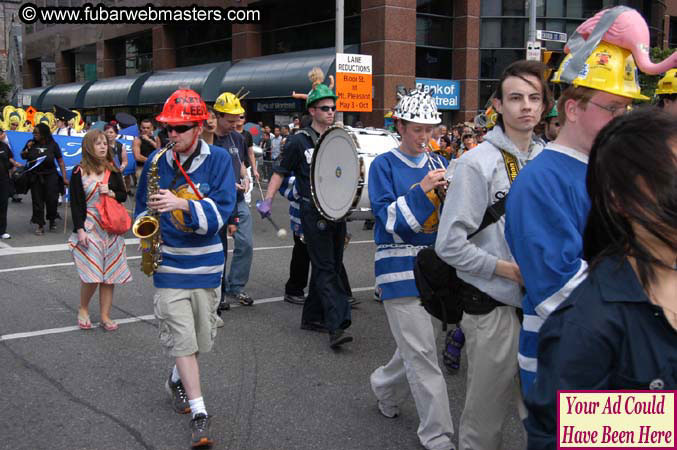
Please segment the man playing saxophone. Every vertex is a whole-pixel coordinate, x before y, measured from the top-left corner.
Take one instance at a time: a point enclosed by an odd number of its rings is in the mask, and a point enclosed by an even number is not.
[[[218,233],[235,207],[235,183],[230,156],[226,150],[208,144],[200,138],[203,122],[210,117],[205,104],[197,93],[188,89],[179,89],[168,98],[157,121],[165,123],[170,141],[175,144],[170,150],[162,149],[151,154],[139,180],[136,202],[136,221],[147,214],[159,219],[160,246],[153,260],[159,263],[153,272],[153,282],[157,290],[154,296],[154,313],[159,322],[159,339],[166,352],[175,358],[175,364],[165,384],[175,410],[179,413],[192,413],[191,428],[191,445],[195,447],[211,445],[213,441],[209,432],[209,419],[201,391],[197,354],[210,351],[216,334],[217,309],[220,298],[221,275],[224,263],[223,248]]]

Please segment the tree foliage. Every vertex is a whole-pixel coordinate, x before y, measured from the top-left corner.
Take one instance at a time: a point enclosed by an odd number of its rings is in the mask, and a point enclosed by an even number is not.
[[[9,101],[8,97],[12,90],[13,86],[5,81],[4,79],[0,78],[0,105],[3,105],[8,103]]]
[[[645,74],[640,71],[639,74],[639,81],[642,94],[643,94],[649,97],[653,97],[658,82],[663,75],[649,75]],[[652,47],[650,50],[650,59],[655,63],[662,61],[673,53],[677,49],[662,49],[658,47]]]

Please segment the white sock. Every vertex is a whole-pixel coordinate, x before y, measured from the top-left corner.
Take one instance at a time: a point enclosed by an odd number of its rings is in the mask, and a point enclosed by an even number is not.
[[[171,381],[174,383],[176,383],[180,380],[180,376],[177,368],[176,365],[173,368],[171,377]]]
[[[197,414],[202,413],[206,415],[207,415],[207,413],[203,398],[204,397],[198,397],[200,398],[193,399],[189,399],[189,402],[193,419]]]

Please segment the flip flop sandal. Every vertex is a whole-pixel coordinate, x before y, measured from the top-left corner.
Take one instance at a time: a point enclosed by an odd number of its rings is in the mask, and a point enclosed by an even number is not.
[[[85,317],[78,315],[78,324],[79,328],[84,330],[91,329],[92,325],[89,317],[87,316]]]
[[[108,321],[110,322],[101,322],[100,326],[106,331],[113,331],[117,330],[119,326],[118,325],[117,323],[113,321]]]

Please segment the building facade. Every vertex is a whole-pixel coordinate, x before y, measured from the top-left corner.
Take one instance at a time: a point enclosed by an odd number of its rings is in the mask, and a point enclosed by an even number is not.
[[[105,80],[125,80],[145,92],[147,82],[160,73],[188,73],[210,63],[211,71],[205,78],[212,80],[224,70],[222,83],[211,87],[212,92],[224,88],[237,90],[237,82],[252,93],[246,98],[250,119],[269,121],[278,113],[301,108],[302,104],[291,100],[291,91],[307,92],[309,83],[302,72],[293,72],[298,81],[272,76],[265,68],[269,62],[285,68],[285,58],[297,65],[311,57],[323,58],[333,53],[335,29],[335,0],[258,0],[197,1],[200,6],[227,6],[255,8],[261,10],[261,21],[251,24],[212,23],[192,24],[109,24],[103,25],[33,24],[24,27],[23,84],[34,104],[46,90],[45,67],[55,67],[55,82],[85,109],[95,104],[98,115],[102,118],[114,111],[132,108],[146,113],[159,106],[148,103],[105,105],[104,98],[85,105],[86,90],[94,89]],[[457,82],[451,89],[456,97],[442,112],[446,123],[472,119],[484,107],[503,69],[511,62],[524,57],[528,29],[527,4],[526,0],[345,0],[344,43],[352,52],[372,55],[373,112],[349,115],[349,121],[361,120],[365,125],[383,126],[383,117],[395,103],[397,87],[411,88],[417,84],[449,80]],[[570,33],[586,18],[603,8],[620,4],[632,6],[642,13],[651,27],[652,45],[674,46],[677,37],[677,0],[537,0],[538,29]],[[87,0],[36,0],[38,6],[81,6]],[[111,6],[144,6],[146,1],[115,1],[104,2]],[[544,45],[550,50],[561,53],[563,44],[549,42]],[[162,0],[154,4],[168,6],[194,3]],[[256,71],[250,76],[242,71],[246,66]],[[329,60],[325,68],[330,74],[334,63]],[[171,80],[181,83],[179,74]]]

